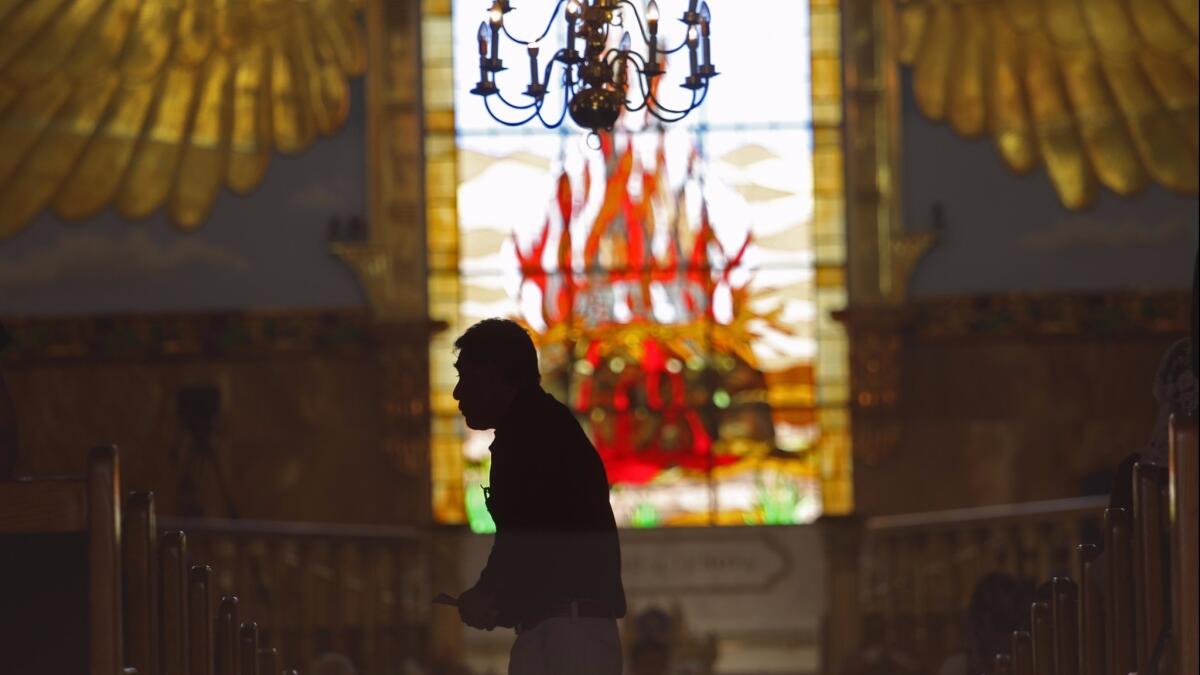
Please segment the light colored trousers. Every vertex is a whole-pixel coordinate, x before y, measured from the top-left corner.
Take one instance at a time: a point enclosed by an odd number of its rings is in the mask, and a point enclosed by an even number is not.
[[[622,653],[616,619],[572,617],[555,617],[543,621],[531,629],[518,633],[510,655],[508,675],[622,675]]]

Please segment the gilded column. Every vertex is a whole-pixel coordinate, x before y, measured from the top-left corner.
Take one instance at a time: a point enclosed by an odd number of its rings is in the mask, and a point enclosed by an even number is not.
[[[427,264],[424,208],[425,192],[421,8],[421,0],[366,0],[364,23],[367,33],[368,66],[366,71],[367,171],[368,188],[367,235],[364,241],[335,243],[333,251],[353,268],[366,292],[373,321],[372,332],[378,368],[378,397],[381,408],[381,449],[391,461],[397,477],[392,517],[397,523],[426,527],[431,525],[429,402],[429,344],[440,325],[429,317],[427,298]],[[424,578],[412,582],[423,589],[432,589],[433,552],[427,547],[419,555],[427,564],[417,566]],[[409,618],[422,624],[430,619],[427,614]],[[418,651],[429,650],[428,640],[421,640]]]
[[[859,573],[862,526],[860,519],[852,516],[825,516],[817,523],[821,530],[826,568],[826,613],[824,619],[822,654],[822,672],[830,674],[845,672],[858,655],[861,640],[860,577]]]
[[[876,462],[890,454],[900,439],[899,413],[908,284],[915,265],[937,240],[934,232],[906,232],[902,219],[899,74],[894,56],[894,9],[892,1],[842,0],[845,87],[847,230],[849,250],[848,308],[837,316],[846,326],[850,337],[852,438],[856,461]]]

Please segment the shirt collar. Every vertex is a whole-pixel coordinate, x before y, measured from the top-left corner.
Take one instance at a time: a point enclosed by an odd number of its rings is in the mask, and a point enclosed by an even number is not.
[[[544,394],[539,384],[522,389],[518,391],[507,413],[495,429],[495,438],[489,449],[493,450],[517,429],[528,424],[527,419],[533,411],[537,400]]]

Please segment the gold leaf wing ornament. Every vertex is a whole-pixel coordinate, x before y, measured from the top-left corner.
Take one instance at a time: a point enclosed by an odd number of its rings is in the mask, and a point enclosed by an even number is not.
[[[1100,184],[1123,196],[1136,192],[1151,180],[1179,193],[1197,193],[1198,8],[1195,0],[898,0],[899,61],[912,67],[912,87],[920,111],[932,120],[944,122],[965,137],[990,136],[1009,168],[1024,173],[1043,163],[1064,205],[1074,210],[1089,206]]]
[[[242,194],[260,183],[273,150],[288,153],[304,150],[320,135],[333,133],[346,121],[349,105],[348,77],[363,73],[366,50],[357,17],[357,0],[0,0],[0,238],[14,234],[48,206],[64,219],[86,219],[111,204],[123,217],[141,218],[165,206],[173,222],[183,229],[197,228],[207,216],[222,185]]]

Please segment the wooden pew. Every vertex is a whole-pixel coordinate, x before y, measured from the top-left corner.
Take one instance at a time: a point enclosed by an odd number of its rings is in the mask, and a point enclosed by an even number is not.
[[[280,674],[279,655],[277,649],[272,647],[270,648],[263,647],[258,649],[257,660],[257,666],[259,675],[276,675]]]
[[[212,569],[206,565],[195,565],[190,568],[188,594],[188,635],[189,675],[214,675],[214,655],[215,651],[213,606]]]
[[[278,675],[278,651],[261,647],[257,623],[239,623],[237,597],[224,597],[214,616],[212,570],[207,565],[190,565],[186,537],[182,531],[165,532],[160,539],[152,492],[130,492],[121,508],[118,460],[112,447],[92,451],[87,475],[80,479],[0,481],[0,672],[24,675],[62,675],[69,672],[102,675]]]
[[[1137,665],[1143,669],[1150,663],[1160,640],[1166,621],[1167,550],[1169,546],[1169,529],[1167,525],[1167,473],[1161,467],[1140,463],[1134,467],[1133,478],[1134,538],[1134,566],[1135,619],[1137,642]]]
[[[1102,556],[1098,547],[1093,544],[1085,544],[1078,547],[1079,566],[1081,573],[1079,588],[1079,633],[1080,667],[1081,675],[1105,675],[1105,625]]]
[[[1198,491],[1198,460],[1197,419],[1172,416],[1170,424],[1170,517],[1172,532],[1172,559],[1174,635],[1179,646],[1178,661],[1180,673],[1200,673],[1200,634],[1197,623],[1200,612],[1200,595],[1197,584],[1198,568]]]
[[[161,675],[188,675],[188,564],[186,535],[180,531],[167,532],[162,538],[160,553],[160,577],[162,581],[161,600]]]
[[[184,572],[186,561],[186,536],[180,530],[164,536],[162,546],[158,546],[153,494],[149,493],[131,493],[126,500],[124,516],[125,639],[129,655],[127,661],[142,675],[158,672],[159,652],[161,648],[163,673],[167,673],[166,661],[171,662],[174,673],[186,673],[189,616]],[[193,638],[198,641],[196,654],[201,675],[208,666],[201,653],[215,655],[215,659],[208,659],[218,673],[254,675],[258,672],[258,629],[255,623],[238,623],[238,601],[236,597],[223,598],[217,615],[215,643],[211,632],[197,631]],[[193,580],[197,610],[194,622],[199,626],[212,624],[204,615],[211,600],[211,571],[203,567],[195,570]],[[161,569],[162,594],[160,606],[158,573]]]
[[[1078,630],[1078,590],[1074,581],[1065,577],[1055,577],[1051,583],[1051,598],[1050,602],[1054,675],[1079,675]]]
[[[1033,642],[1031,633],[1027,631],[1014,631],[1012,638],[1011,657],[1012,671],[1013,675],[1034,675]]]
[[[253,622],[241,623],[239,634],[239,642],[238,657],[241,675],[258,675],[259,644],[258,625]]]
[[[215,628],[215,666],[214,670],[216,675],[240,675],[239,642],[238,598],[234,596],[223,596],[218,606]]]
[[[1059,575],[1038,587],[1037,600],[1030,605],[1030,631],[1014,631],[1009,652],[994,655],[992,666],[994,675],[1128,675],[1132,673],[1196,673],[1200,638],[1197,634],[1198,612],[1197,571],[1198,463],[1196,419],[1172,417],[1170,471],[1154,465],[1137,464],[1132,475],[1132,511],[1113,507],[1104,511],[1103,551],[1090,542],[1076,547],[1078,580]]]
[[[126,500],[124,516],[124,567],[126,608],[124,624],[131,665],[137,668],[139,675],[157,672],[160,649],[163,675],[180,675],[188,672],[188,642],[193,642],[191,671],[197,675],[211,675],[215,672],[236,675],[258,675],[259,641],[257,623],[238,623],[238,599],[232,596],[223,598],[217,613],[214,632],[211,614],[211,569],[204,565],[192,568],[190,599],[185,571],[187,562],[186,535],[181,531],[167,532],[158,546],[153,494],[149,493],[131,493]],[[265,672],[274,673],[279,669],[275,667]]]
[[[1111,508],[1105,510],[1105,564],[1106,586],[1104,612],[1106,620],[1106,659],[1109,675],[1127,675],[1135,670],[1136,649],[1133,616],[1132,535],[1130,516],[1125,509]]]
[[[1184,610],[1187,580],[1195,581],[1195,557],[1182,561],[1188,531],[1195,542],[1194,528],[1184,531],[1181,503],[1192,498],[1192,525],[1195,518],[1195,485],[1183,485],[1170,494],[1177,481],[1160,467],[1138,464],[1133,471],[1134,514],[1119,508],[1106,509],[1104,521],[1105,550],[1102,555],[1095,545],[1086,544],[1077,547],[1080,584],[1067,577],[1057,577],[1039,587],[1039,599],[1031,607],[1031,636],[1015,633],[1008,667],[1014,675],[1123,675],[1178,661],[1182,672],[1192,672],[1189,652],[1195,652],[1195,618]],[[1169,570],[1180,587],[1173,616],[1177,626],[1173,644],[1163,639],[1168,620]],[[1193,421],[1190,453],[1194,475],[1195,459]],[[1185,431],[1176,446],[1190,442]],[[1104,585],[1099,582],[1103,566]],[[1170,570],[1167,561],[1176,559]],[[997,655],[997,666],[1004,660]]]
[[[123,651],[121,642],[120,491],[119,466],[115,448],[103,447],[90,452],[86,477],[79,479],[0,482],[0,547],[6,551],[0,558],[0,615],[6,628],[0,636],[0,650],[6,669],[24,674],[80,672],[85,670],[92,675],[121,675]],[[49,585],[45,577],[56,572],[59,564],[69,568]],[[84,569],[70,569],[69,565],[82,561]]]
[[[125,654],[125,665],[134,668],[141,675],[156,675],[159,670],[159,588],[158,541],[153,492],[132,492],[126,498],[122,518],[123,629]]]
[[[1052,620],[1049,603],[1044,599],[1040,599],[1031,605],[1031,624],[1033,675],[1054,675],[1053,638]]]

